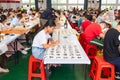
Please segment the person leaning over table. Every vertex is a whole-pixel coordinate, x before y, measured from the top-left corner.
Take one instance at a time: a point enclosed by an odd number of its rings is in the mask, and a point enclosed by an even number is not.
[[[97,46],[98,46],[99,49],[103,49],[103,41],[100,39],[98,38],[102,38],[103,39],[105,34],[107,30],[105,29],[109,29],[106,27],[108,27],[106,22],[101,22],[100,24],[96,23],[92,23],[85,29],[84,34],[85,41],[88,43],[93,44]]]
[[[6,25],[7,17],[5,15],[1,15],[0,18],[0,30],[5,30],[11,28]],[[29,48],[25,48],[21,43],[17,41],[18,48],[18,52],[19,51],[24,54],[25,54],[29,53],[26,51],[30,49]],[[8,46],[8,50],[10,51],[14,51],[12,47],[9,45]],[[15,44],[11,43],[12,46],[15,46],[13,45]]]
[[[3,30],[8,28],[7,23],[6,25],[7,20],[7,17],[5,15],[1,15],[0,18],[0,30]]]
[[[44,56],[46,49],[57,45],[59,44],[59,40],[53,41],[50,35],[49,34],[53,33],[54,29],[55,29],[56,25],[54,21],[55,20],[48,20],[44,26],[44,28],[39,32],[37,34],[34,38],[32,46],[32,54],[35,58],[40,59],[45,60],[43,59],[44,57]],[[51,73],[50,71],[49,73],[50,66],[48,65],[47,64],[46,69],[47,79]]]
[[[10,27],[13,28],[21,24],[22,14],[17,14],[15,18],[14,17],[10,24]]]
[[[21,12],[22,16],[22,17],[21,21],[24,22],[28,22],[29,20],[29,18],[26,11],[25,10]]]
[[[103,22],[104,20],[104,16],[103,18],[104,12],[102,11],[98,13],[97,18],[95,21],[97,23]]]
[[[115,28],[120,21],[120,17],[116,16],[115,21],[111,22],[112,28]]]
[[[21,14],[17,14],[15,18],[14,17],[10,24],[10,27],[13,28],[21,24],[22,15]],[[26,48],[18,41],[17,40],[18,49],[21,53],[25,54],[29,53],[26,51],[30,49],[31,48]],[[11,47],[10,50],[12,50]],[[12,43],[12,45],[13,45],[13,44]]]
[[[6,58],[5,54],[1,54],[3,55],[0,55],[0,74],[2,72],[7,73],[5,72],[10,72],[8,71],[10,70],[3,68],[7,66],[5,64],[6,62]],[[0,18],[0,29],[1,31],[4,27],[5,23],[7,19],[8,18],[4,15],[1,15]]]
[[[0,67],[0,73],[6,73],[10,71],[7,69],[3,69],[5,68]]]
[[[117,26],[114,28],[109,29],[106,34],[104,40],[104,44],[103,55],[105,60],[110,63],[114,65],[115,65],[116,74],[116,78],[119,78],[120,80],[120,21]]]

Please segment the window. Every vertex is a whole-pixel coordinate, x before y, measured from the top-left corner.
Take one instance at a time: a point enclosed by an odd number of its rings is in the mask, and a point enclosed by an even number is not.
[[[78,0],[78,4],[84,4],[84,0]]]
[[[29,3],[29,0],[22,0],[22,3]]]
[[[57,3],[57,0],[52,0],[52,4]]]
[[[31,5],[31,8],[35,8],[35,5]]]
[[[102,4],[106,4],[107,0],[102,0]],[[112,2],[112,1],[111,0],[111,2]]]
[[[68,0],[68,3],[71,4],[77,4],[78,0]]]
[[[83,9],[83,6],[82,5],[77,7],[80,9],[78,10]]]
[[[35,3],[35,0],[31,0],[31,3]]]
[[[26,8],[27,6],[28,5],[23,5],[23,8]]]
[[[69,9],[71,10],[72,9],[75,7],[77,7],[77,5],[69,5],[68,8]]]
[[[66,5],[66,0],[58,0],[58,4],[64,4],[65,3]]]
[[[118,6],[117,9],[120,9],[120,6]]]
[[[22,3],[24,4],[22,4],[25,9],[27,6],[28,5],[30,5],[31,8],[35,7],[35,0],[22,0]]]
[[[67,10],[68,9],[73,9],[73,8],[78,6],[79,10],[80,9],[82,8],[83,10],[84,4],[84,0],[51,0],[52,2],[52,8],[57,9]]]
[[[61,10],[66,10],[66,5],[61,5],[63,6],[58,6],[58,9]]]
[[[105,7],[109,8],[112,6],[109,5]]]
[[[120,0],[118,0],[118,4],[120,4]]]
[[[103,11],[106,7],[107,6],[102,6],[101,8]]]
[[[58,6],[54,5],[51,6],[53,7],[51,8],[58,9]]]
[[[107,0],[107,4],[116,4],[116,1],[118,0],[114,0],[110,1],[112,0]]]

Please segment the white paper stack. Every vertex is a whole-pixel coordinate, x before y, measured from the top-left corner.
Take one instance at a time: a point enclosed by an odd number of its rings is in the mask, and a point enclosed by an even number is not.
[[[70,45],[60,45],[50,48],[47,50],[47,55],[46,53],[45,58],[50,59],[78,59],[82,58],[80,51],[78,46],[76,45],[68,44]]]
[[[0,55],[1,55],[7,51],[8,51],[8,48],[6,44],[0,43]]]

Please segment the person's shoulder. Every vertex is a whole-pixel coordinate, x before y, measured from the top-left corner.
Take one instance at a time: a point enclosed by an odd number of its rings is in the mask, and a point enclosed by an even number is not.
[[[91,25],[98,27],[99,25],[99,27],[101,26],[97,23],[92,23]]]
[[[1,23],[0,23],[1,26],[3,24]]]
[[[95,26],[100,24],[96,23],[92,22],[94,23],[90,22],[92,23],[88,26]]]
[[[109,31],[118,31],[114,28],[110,28]]]
[[[116,29],[112,28],[111,28],[106,32],[113,35],[120,34]]]
[[[45,33],[44,29],[43,31],[42,29],[39,33],[38,31],[38,35],[44,35]]]
[[[15,19],[14,17],[12,21],[17,21],[17,20],[16,16]]]

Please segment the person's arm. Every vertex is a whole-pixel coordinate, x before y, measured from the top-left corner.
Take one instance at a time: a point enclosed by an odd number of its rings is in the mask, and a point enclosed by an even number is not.
[[[99,34],[99,37],[103,39],[104,39],[105,35],[106,32],[103,32]]]
[[[118,50],[120,54],[120,45],[119,43]]]
[[[17,20],[15,19],[13,19],[10,25],[10,27],[15,27],[19,25]]]
[[[57,40],[49,44],[48,43],[44,44],[43,43],[43,48],[48,48],[53,47],[59,44],[59,40]]]
[[[100,38],[104,39],[105,35],[108,30],[109,29],[104,29],[99,35]]]
[[[80,33],[81,33],[85,32],[83,30],[83,28],[84,27],[80,26]]]
[[[17,24],[13,24],[13,27],[19,26]]]

